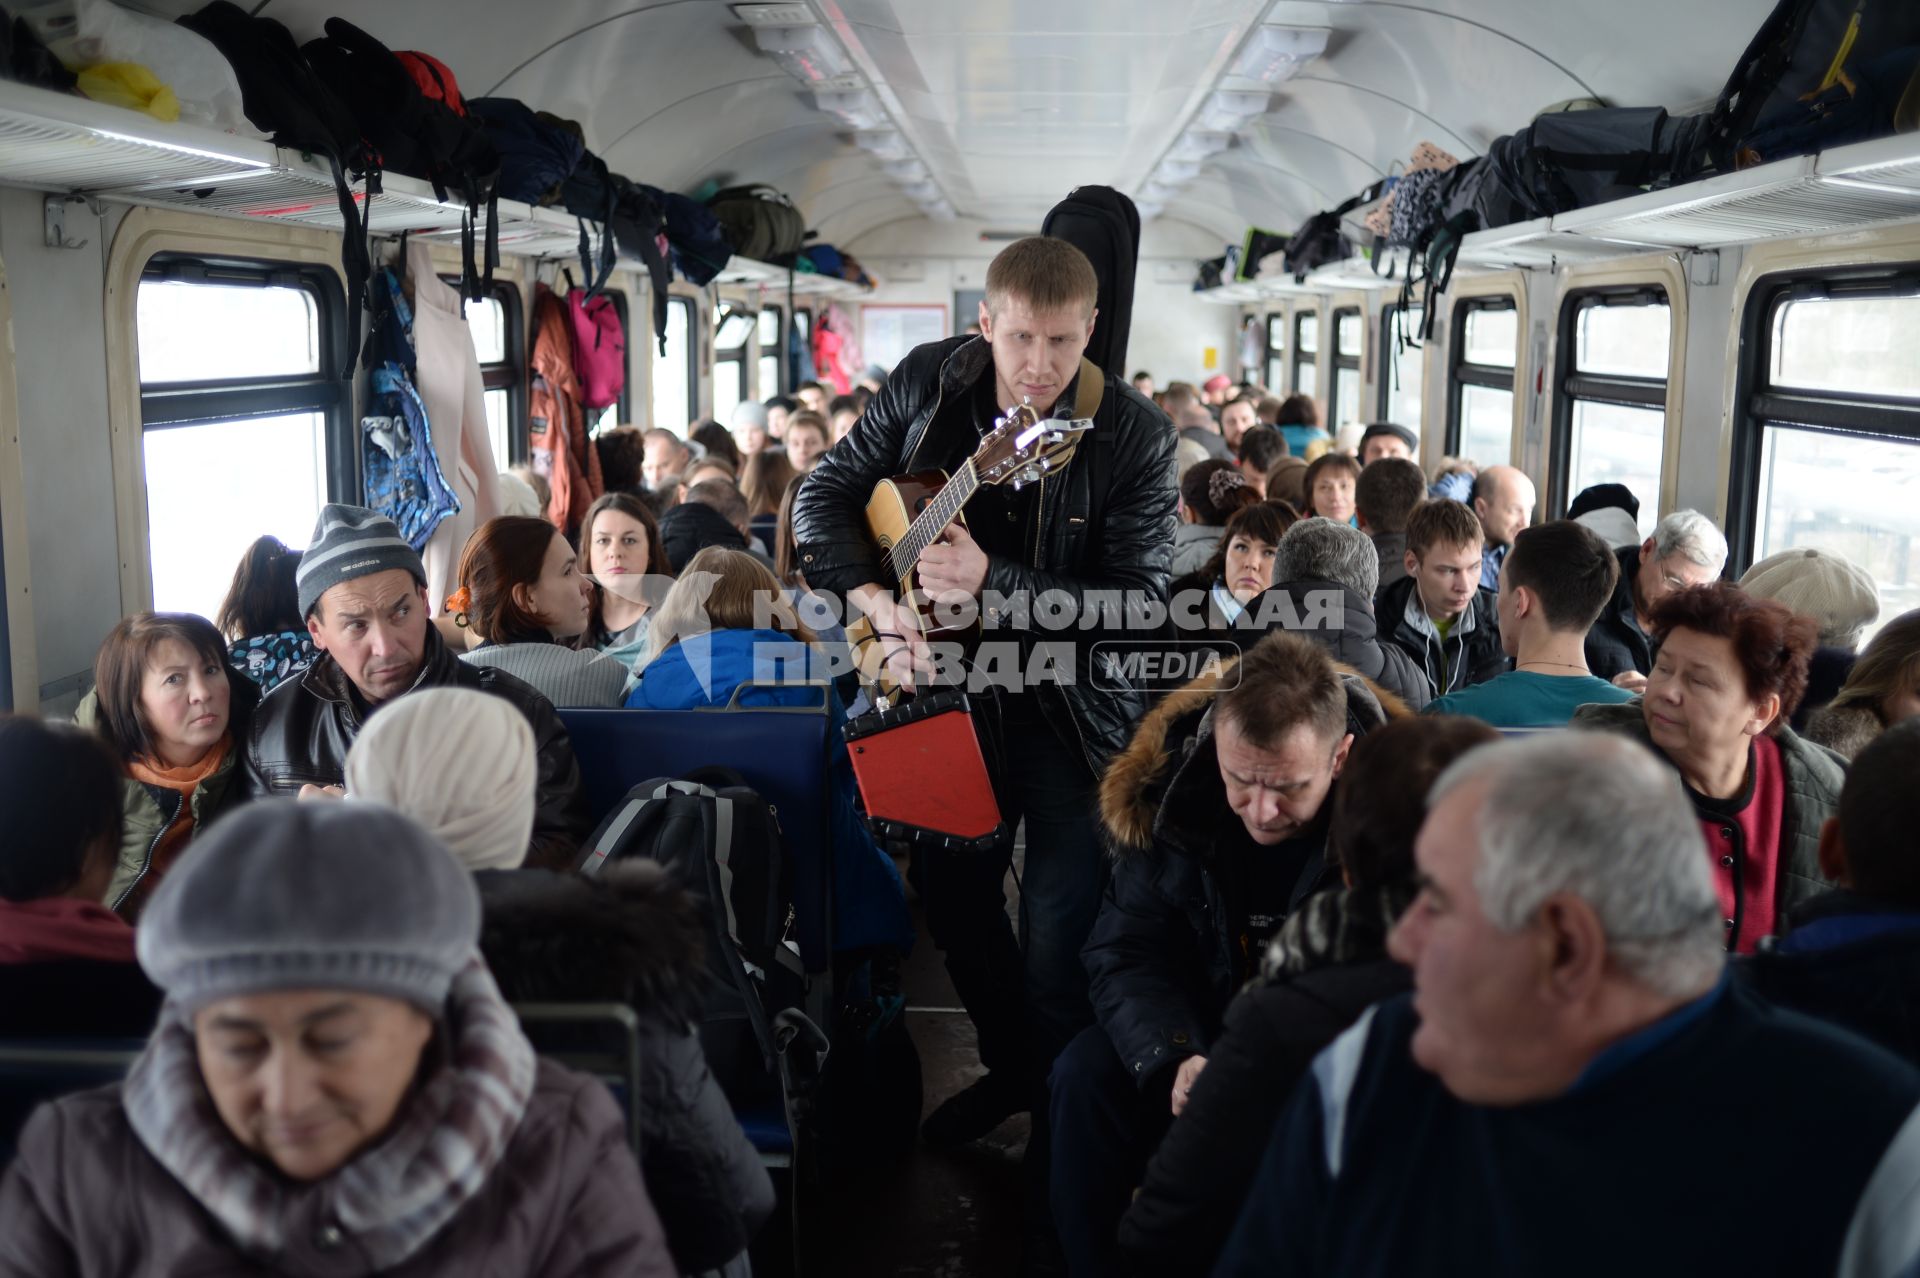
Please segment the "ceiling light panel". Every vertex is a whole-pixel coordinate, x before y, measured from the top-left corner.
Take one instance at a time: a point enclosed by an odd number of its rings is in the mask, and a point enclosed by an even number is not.
[[[815,25],[808,26],[764,27],[755,29],[755,40],[760,51],[775,60],[787,73],[808,86],[823,86],[849,73],[850,67],[834,39],[825,28]]]
[[[752,27],[771,26],[791,26],[809,24],[816,21],[815,16],[806,3],[770,4],[737,4],[730,7],[735,17]]]
[[[1264,92],[1232,91],[1216,91],[1210,95],[1196,117],[1195,123],[1200,130],[1237,133],[1253,119],[1265,113],[1271,103],[1271,96]]]
[[[1199,161],[1228,148],[1232,142],[1232,133],[1194,129],[1185,131],[1168,153],[1168,158],[1178,160]]]
[[[867,90],[817,92],[814,99],[819,110],[835,116],[853,130],[876,130],[888,122],[878,96]]]
[[[1324,54],[1331,33],[1328,29],[1279,26],[1261,26],[1253,32],[1233,67],[1233,74],[1271,84],[1276,84],[1292,77],[1310,62]]]

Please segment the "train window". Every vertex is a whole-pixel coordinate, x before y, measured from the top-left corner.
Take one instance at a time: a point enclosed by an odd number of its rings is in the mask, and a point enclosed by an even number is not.
[[[1312,310],[1303,310],[1294,315],[1294,376],[1293,389],[1295,393],[1313,396],[1317,393],[1317,367],[1319,314]]]
[[[668,298],[665,349],[655,349],[652,403],[652,425],[685,434],[697,410],[694,397],[697,386],[693,334],[693,302],[687,298]]]
[[[1335,424],[1358,422],[1361,418],[1362,362],[1364,338],[1364,321],[1359,308],[1345,308],[1334,311],[1335,343],[1333,366],[1333,403]]]
[[[1754,362],[1744,371],[1744,407],[1734,449],[1731,541],[1748,552],[1744,564],[1793,547],[1819,547],[1843,556],[1872,574],[1882,597],[1881,623],[1920,603],[1920,382],[1911,354],[1920,344],[1920,273],[1870,279],[1791,281],[1753,297],[1742,344]]]
[[[1496,297],[1463,300],[1456,306],[1452,362],[1452,382],[1446,452],[1450,455],[1470,459],[1483,466],[1510,462],[1511,456],[1518,336],[1518,314],[1512,299]]]
[[[747,353],[747,340],[755,331],[756,320],[752,313],[737,304],[729,302],[720,304],[715,313],[714,360],[714,417],[721,422],[729,422],[738,404],[749,396]]]
[[[136,340],[141,383],[142,442],[153,607],[214,616],[246,545],[264,532],[303,547],[321,506],[330,500],[359,500],[357,455],[348,419],[346,385],[334,377],[345,340],[337,279],[325,270],[161,256],[144,271],[136,298]]]
[[[1283,395],[1286,387],[1285,349],[1286,345],[1286,316],[1278,312],[1266,315],[1266,343],[1263,376],[1264,385],[1272,395]]]
[[[1406,307],[1390,304],[1384,308],[1381,332],[1382,372],[1379,402],[1382,419],[1407,426],[1417,433],[1422,432],[1423,404],[1424,352],[1421,346],[1401,343],[1401,332],[1416,338],[1424,318],[1424,309],[1419,306]]]
[[[761,400],[782,393],[783,383],[781,373],[785,363],[783,346],[784,328],[784,312],[779,306],[767,306],[760,311],[757,321],[758,365],[758,393]]]
[[[521,314],[517,290],[511,284],[497,282],[485,297],[465,302],[466,318],[481,368],[484,408],[496,464],[502,468],[526,461],[528,453],[523,425],[522,366]]]
[[[1658,516],[1664,447],[1672,313],[1664,289],[1640,289],[1579,293],[1569,297],[1562,311],[1559,350],[1572,356],[1563,360],[1556,397],[1549,508],[1563,511],[1575,495],[1595,483],[1620,483],[1638,498],[1641,535],[1650,535]]]

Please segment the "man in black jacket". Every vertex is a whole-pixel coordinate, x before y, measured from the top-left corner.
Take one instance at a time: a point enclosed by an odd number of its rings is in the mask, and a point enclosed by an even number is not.
[[[1303,900],[1332,879],[1324,856],[1333,794],[1354,736],[1383,724],[1385,713],[1363,678],[1343,676],[1323,647],[1299,636],[1279,632],[1260,641],[1226,674],[1173,694],[1156,709],[1102,784],[1102,814],[1118,852],[1107,894],[1084,952],[1098,1024],[1080,1033],[1055,1063],[1050,1093],[1055,1145],[1051,1208],[1074,1277],[1112,1274],[1119,1269],[1117,1226],[1148,1159],[1198,1078],[1232,995],[1255,970],[1268,941]]]
[[[973,1139],[1030,1104],[1048,1061],[1091,1018],[1079,952],[1099,905],[1104,864],[1094,816],[1096,779],[1145,709],[1145,693],[1113,677],[1090,679],[1091,632],[1084,630],[1034,634],[1011,629],[1043,598],[1079,611],[1103,598],[1165,602],[1175,526],[1174,431],[1163,413],[1109,373],[1083,373],[1082,354],[1092,330],[1097,279],[1085,256],[1065,242],[1036,236],[1007,246],[988,268],[979,335],[919,346],[896,368],[850,435],[821,460],[795,499],[794,526],[801,571],[811,589],[847,598],[872,621],[897,677],[925,675],[929,654],[868,533],[862,512],[880,480],[930,468],[958,471],[1009,408],[1026,401],[1043,416],[1073,413],[1088,375],[1103,379],[1099,406],[1069,465],[1026,487],[985,486],[966,504],[965,525],[955,524],[918,559],[920,585],[938,601],[978,601],[987,643],[1070,655],[1060,679],[994,692],[1005,732],[1000,794],[1007,829],[1025,819],[1027,853],[1020,891],[1025,955],[1006,917],[1003,886],[1011,855],[938,854],[917,858],[932,933],[977,1028],[987,1078],[948,1102],[927,1123],[928,1139],[944,1144]]]
[[[324,507],[297,573],[298,603],[320,655],[304,674],[280,685],[263,701],[251,720],[245,764],[251,796],[341,794],[347,751],[368,717],[387,701],[420,688],[455,686],[473,688],[507,698],[526,716],[534,734],[538,767],[535,823],[527,864],[549,868],[571,868],[573,856],[591,825],[577,765],[566,731],[547,698],[504,671],[461,663],[429,622],[424,568],[419,557],[391,521],[365,508],[333,504]]]
[[[1382,635],[1420,665],[1438,697],[1493,678],[1510,668],[1500,636],[1497,593],[1480,585],[1483,555],[1483,533],[1476,515],[1463,503],[1436,499],[1418,506],[1408,520],[1404,557],[1405,576],[1380,591],[1375,608]]]
[[[1836,816],[1828,818],[1819,833],[1822,871],[1841,886],[1807,902],[1791,914],[1791,931],[1734,969],[1770,1001],[1849,1028],[1920,1065],[1920,861],[1913,856],[1914,833],[1920,826],[1920,720],[1909,720],[1877,736],[1851,763]]]
[[[1652,535],[1639,545],[1617,550],[1619,574],[1614,595],[1590,629],[1585,644],[1587,666],[1592,674],[1636,693],[1644,691],[1653,660],[1649,617],[1654,606],[1671,592],[1718,579],[1729,553],[1724,536],[1708,517],[1694,510],[1674,511],[1659,521]]]

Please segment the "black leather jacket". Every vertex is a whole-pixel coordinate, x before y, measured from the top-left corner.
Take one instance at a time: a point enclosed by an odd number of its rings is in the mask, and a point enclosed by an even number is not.
[[[1081,602],[1089,592],[1121,592],[1165,602],[1177,515],[1174,464],[1176,435],[1170,421],[1149,401],[1108,372],[1095,425],[1062,475],[1041,482],[1038,547],[1033,563],[991,556],[984,590],[1010,596],[1060,591]],[[798,494],[793,517],[801,570],[812,590],[842,595],[865,582],[887,582],[862,514],[876,484],[890,477],[928,468],[930,458],[975,440],[970,388],[983,376],[992,377],[991,348],[980,338],[958,337],[918,347],[896,368],[849,436],[827,453]],[[1074,630],[1059,634],[1037,631],[1037,638],[1072,640],[1077,658],[1073,683],[1041,691],[1049,698],[1063,695],[1088,765],[1096,775],[1127,741],[1148,700],[1142,689],[1112,690],[1116,680],[1103,677],[1097,689],[1088,675],[1089,654],[1099,631]],[[1074,403],[1078,379],[1061,395],[1062,406]]]
[[[252,797],[296,796],[303,784],[342,785],[347,751],[370,713],[333,657],[322,653],[303,675],[285,681],[264,699],[251,720],[245,763],[247,790]],[[527,864],[547,868],[572,868],[574,855],[591,826],[578,766],[566,731],[548,700],[524,682],[501,670],[461,662],[429,625],[422,670],[409,691],[435,687],[467,687],[507,698],[525,715],[534,733],[538,772],[535,820]]]

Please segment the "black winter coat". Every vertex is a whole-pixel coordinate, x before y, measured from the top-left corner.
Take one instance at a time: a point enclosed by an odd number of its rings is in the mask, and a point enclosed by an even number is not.
[[[1215,751],[1211,710],[1215,686],[1232,675],[1231,661],[1224,672],[1196,680],[1155,707],[1101,781],[1101,815],[1116,855],[1105,897],[1083,952],[1095,1014],[1131,1076],[1142,1086],[1189,1055],[1207,1054],[1228,1004],[1259,958],[1238,954],[1235,905],[1215,853],[1238,822],[1229,809]],[[1347,671],[1348,728],[1358,736],[1408,712],[1403,702]],[[1291,891],[1288,910],[1331,880],[1323,855],[1330,794],[1311,833],[1269,851],[1279,855],[1304,849],[1309,853]]]
[[[1210,1273],[1272,1140],[1281,1111],[1317,1055],[1374,1003],[1411,989],[1410,971],[1382,954],[1367,961],[1339,964],[1247,990],[1230,1005],[1223,1029],[1181,1113],[1150,1162],[1143,1182],[1120,1226],[1120,1245],[1129,1273],[1159,1278]]]
[[[303,784],[342,785],[347,752],[370,714],[349,679],[329,654],[323,653],[302,675],[285,681],[263,700],[250,723],[245,763],[247,788],[251,797],[296,796]],[[461,662],[429,624],[422,670],[411,688],[466,687],[504,697],[522,711],[533,730],[537,761],[536,809],[528,864],[551,868],[567,867],[592,826],[578,767],[567,732],[549,701],[526,683],[501,670]]]
[[[1512,668],[1501,644],[1496,592],[1480,587],[1448,637],[1442,641],[1427,620],[1427,630],[1407,618],[1408,606],[1423,607],[1414,601],[1418,583],[1411,577],[1404,577],[1381,590],[1375,606],[1377,624],[1388,642],[1409,656],[1423,671],[1437,697],[1486,681]]]
[[[1333,657],[1406,702],[1415,711],[1421,710],[1434,695],[1430,681],[1413,658],[1381,637],[1373,601],[1341,584],[1332,581],[1306,580],[1276,584],[1251,601],[1237,628],[1259,634],[1279,628],[1309,638],[1327,648]],[[1339,592],[1340,606],[1336,614],[1320,602],[1327,591]]]
[[[1007,596],[1061,591],[1080,602],[1092,590],[1165,600],[1176,524],[1175,431],[1166,416],[1129,386],[1107,373],[1095,424],[1064,473],[1039,482],[1038,550],[1029,563],[990,556],[984,590]],[[867,532],[862,514],[877,483],[894,476],[929,468],[932,458],[971,452],[976,439],[972,389],[981,377],[993,377],[991,347],[979,338],[960,337],[917,347],[900,363],[849,435],[825,455],[795,499],[794,528],[802,570],[811,589],[842,595],[865,582],[891,584]],[[1063,696],[1089,767],[1096,776],[1123,746],[1147,705],[1140,689],[1115,690],[1115,678],[1095,682],[1085,671],[1097,632],[1073,631],[1078,656],[1075,683],[1047,694]],[[1061,394],[1061,405],[1074,403],[1078,380]]]
[[[1650,672],[1652,664],[1652,639],[1637,623],[1633,595],[1633,584],[1640,565],[1640,544],[1620,548],[1616,552],[1619,568],[1619,578],[1613,595],[1588,633],[1585,644],[1586,660],[1592,675],[1609,681],[1626,671]]]
[[[1853,1030],[1920,1066],[1920,928],[1908,926],[1804,951],[1767,947],[1734,965],[1735,972],[1768,1001]],[[1791,914],[1792,932],[1818,925],[1868,933],[1888,916],[1914,917],[1911,911],[1879,903],[1846,890],[1835,890],[1810,899]]]
[[[776,1206],[773,1184],[707,1065],[696,1032],[706,958],[697,905],[657,863],[635,859],[608,864],[596,880],[535,870],[481,872],[474,877],[483,901],[482,953],[503,992],[511,1001],[626,1002],[639,1013],[641,1033],[640,1166],[679,1273],[717,1269],[744,1251]]]

